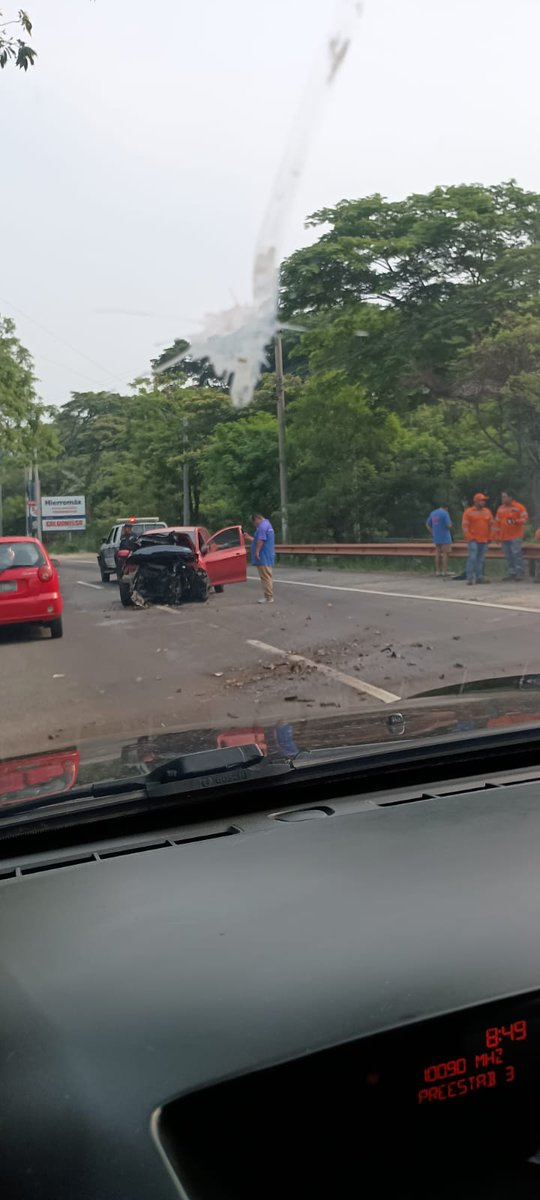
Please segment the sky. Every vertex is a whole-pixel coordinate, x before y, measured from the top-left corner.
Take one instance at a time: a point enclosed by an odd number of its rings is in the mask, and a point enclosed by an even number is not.
[[[332,21],[334,0],[55,0],[26,0],[39,59],[27,75],[12,68],[0,72],[1,221],[0,314],[14,317],[19,335],[34,358],[39,394],[49,404],[65,404],[72,391],[124,390],[174,338],[196,333],[205,315],[250,298],[254,246],[281,157],[316,54]],[[442,184],[469,182],[494,183],[513,177],[524,187],[540,191],[538,49],[540,42],[540,0],[365,0],[364,12],[339,78],[312,130],[306,167],[289,215],[283,253],[306,243],[305,217],[321,207],[376,192],[395,199]],[[20,0],[3,0],[4,16],[12,16]]]

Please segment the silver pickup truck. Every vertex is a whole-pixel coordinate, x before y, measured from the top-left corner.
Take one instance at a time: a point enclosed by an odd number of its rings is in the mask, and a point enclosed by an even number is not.
[[[121,540],[124,527],[128,524],[135,537],[152,529],[163,528],[167,527],[166,523],[156,518],[143,517],[139,518],[127,518],[115,523],[102,543],[97,558],[102,581],[108,582],[112,574],[116,575],[117,569],[115,554]]]

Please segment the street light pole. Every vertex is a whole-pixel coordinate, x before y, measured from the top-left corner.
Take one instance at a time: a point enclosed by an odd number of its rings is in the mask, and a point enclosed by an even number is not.
[[[287,476],[286,441],[285,424],[285,405],[282,346],[281,334],[278,332],[275,336],[274,344],[275,348],[275,367],[278,437],[281,518],[282,538],[283,544],[288,542],[288,509]]]
[[[183,467],[183,524],[188,527],[190,523],[190,505],[189,482],[189,462],[185,456]],[[183,423],[183,436],[184,454],[187,455],[188,445],[188,418],[184,416]]]

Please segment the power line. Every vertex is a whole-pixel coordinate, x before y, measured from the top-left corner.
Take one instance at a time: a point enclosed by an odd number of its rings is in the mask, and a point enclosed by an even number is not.
[[[44,355],[40,351],[39,356],[40,360],[55,366],[70,373],[76,375],[97,387],[103,387],[101,382],[66,364],[50,358]]]
[[[114,372],[83,352],[79,350],[66,340],[60,337],[41,322],[37,320],[10,302],[5,300],[1,303],[8,306],[25,319],[29,321],[46,334],[64,346],[72,352],[82,357],[110,377],[112,377],[121,383],[122,387],[126,386],[125,381],[120,379]]]

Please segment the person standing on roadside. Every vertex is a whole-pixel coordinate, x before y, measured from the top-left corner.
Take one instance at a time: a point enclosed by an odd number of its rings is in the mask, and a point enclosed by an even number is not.
[[[263,590],[263,597],[257,603],[273,603],[273,577],[272,570],[275,559],[275,536],[273,528],[269,520],[259,513],[253,513],[250,519],[255,530],[254,535],[245,534],[246,539],[251,546],[251,563],[256,566],[260,577]]]
[[[507,561],[508,575],[503,578],[505,582],[513,580],[520,581],[524,579],[523,539],[528,516],[527,508],[507,492],[501,492],[501,503],[497,511],[495,521],[495,537],[500,542]]]
[[[486,506],[487,496],[478,491],[473,498],[473,505],[464,510],[462,521],[463,532],[468,543],[468,555],[466,565],[466,573],[467,585],[488,583],[483,574],[485,557],[489,541],[493,539],[494,519],[490,509]]]
[[[435,570],[437,576],[446,576],[448,572],[448,557],[452,543],[452,536],[450,531],[452,526],[447,504],[443,504],[430,513],[426,522],[426,527],[432,536],[435,549]]]

